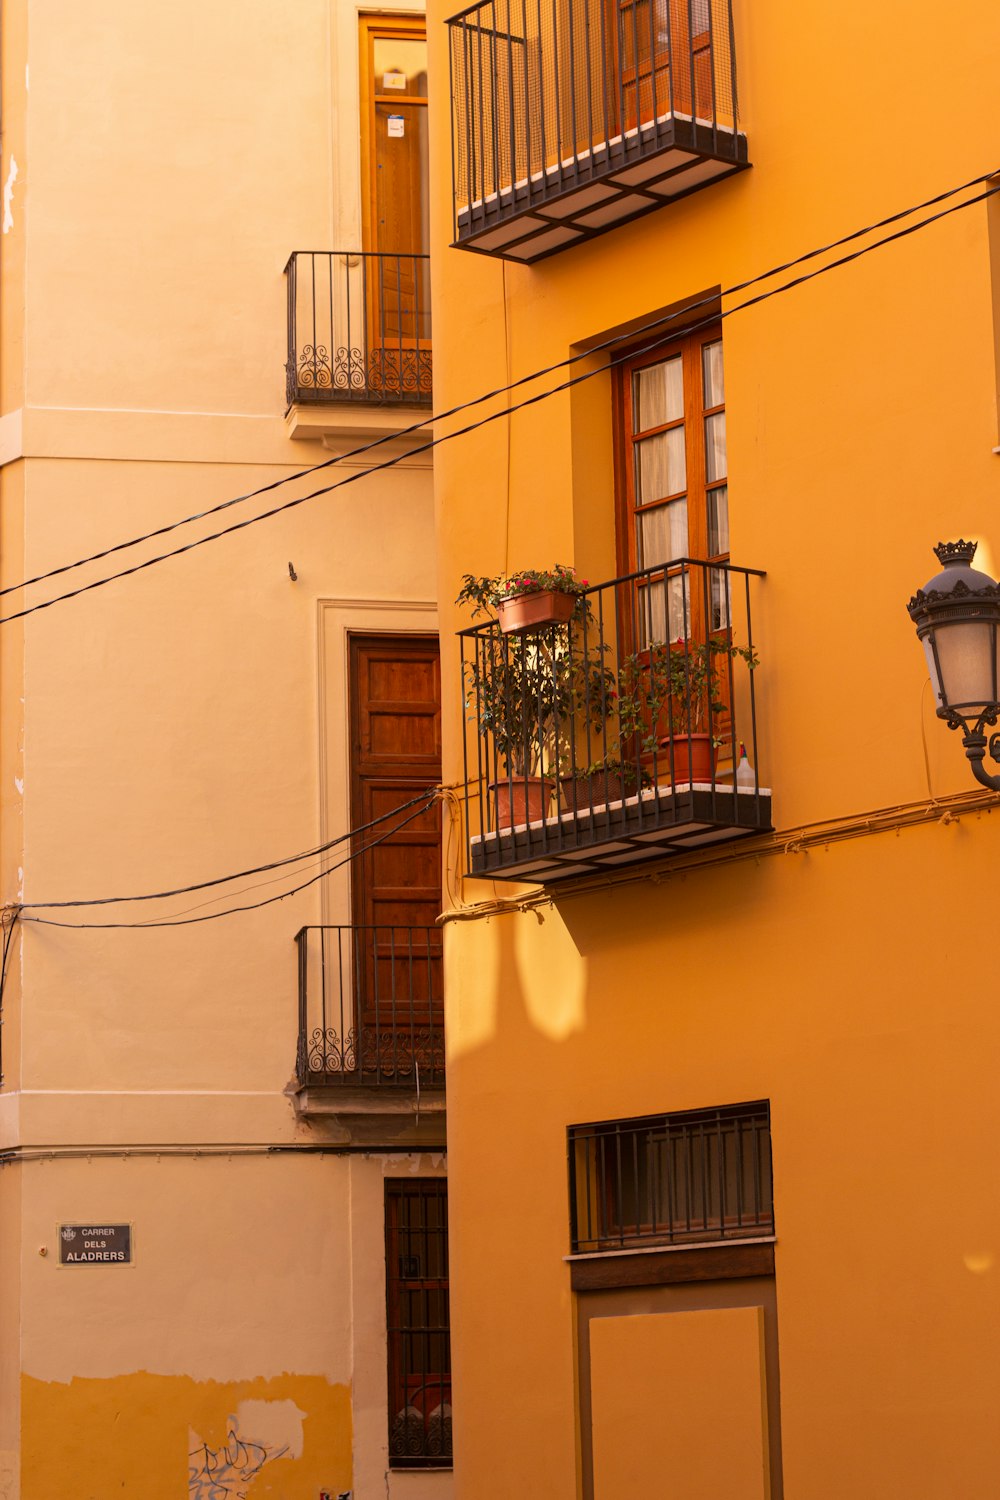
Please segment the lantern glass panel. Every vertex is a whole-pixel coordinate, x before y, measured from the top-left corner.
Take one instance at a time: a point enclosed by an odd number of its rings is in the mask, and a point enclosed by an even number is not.
[[[939,685],[932,670],[932,681],[942,703],[960,710],[975,710],[996,699],[996,649],[994,624],[989,620],[970,620],[940,626],[934,631],[941,676]]]

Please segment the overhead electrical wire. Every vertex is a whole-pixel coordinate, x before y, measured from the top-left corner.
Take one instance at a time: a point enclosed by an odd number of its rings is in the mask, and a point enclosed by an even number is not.
[[[376,847],[414,821],[437,800],[439,793],[435,787],[432,795],[423,797],[421,805],[400,822],[337,862],[288,890],[258,901],[199,916],[190,916],[152,921],[114,922],[74,922],[45,917],[18,914],[21,922],[78,930],[150,930],[200,924],[262,908],[283,901],[318,882]]]
[[[671,323],[689,319],[691,312],[749,288],[918,213],[998,176],[995,169],[850,233],[667,314],[663,314],[623,334],[617,334],[551,364],[438,413],[432,413],[392,435],[393,439],[413,435],[431,423],[444,421],[596,355],[657,329],[665,330]],[[502,409],[477,423],[447,434],[389,460],[243,522],[104,578],[0,619],[0,624],[8,623],[164,561],[261,520],[269,519],[285,510],[403,461],[492,421],[511,414],[538,399],[561,392],[576,382],[566,382],[529,400]],[[0,589],[0,598],[110,557],[251,500],[349,459],[363,456],[390,441],[385,434],[365,444],[278,479],[266,485],[97,552]],[[997,185],[989,190],[878,241],[855,254],[830,263],[811,275],[823,273],[928,225],[949,214],[984,200],[1000,189]],[[794,280],[722,313],[723,317],[812,279],[812,275]],[[613,361],[588,372],[581,378],[588,379],[622,361]],[[664,334],[648,348],[654,348],[668,335]],[[717,321],[719,315],[713,314],[709,322]]]
[[[426,443],[364,471],[347,476],[336,483],[295,498],[269,510],[139,564],[19,612],[0,618],[0,624],[9,623],[48,607],[149,567],[263,520],[268,519],[365,477],[370,473],[389,468],[417,453],[428,451],[446,441],[465,435],[514,412],[535,404],[609,370],[639,354],[655,349],[666,340],[662,334],[650,344],[637,350],[633,342],[638,331],[634,329],[628,333],[629,352],[513,405],[491,413],[475,422],[430,440]],[[744,301],[731,308],[716,312],[692,325],[685,321],[686,332],[715,324],[736,313],[764,302],[839,267],[846,265],[885,245],[906,237],[951,214],[984,201],[1000,191],[999,181],[985,191],[882,238],[869,245]],[[716,304],[721,296],[730,295],[793,267],[905,218],[924,208],[946,200],[971,187],[995,178],[998,173],[990,172],[936,196],[923,204],[902,211],[863,229],[857,230],[828,245],[808,252],[756,277],[685,307],[677,313],[653,320],[644,327],[647,331],[679,317],[688,319],[693,308],[709,303]],[[87,906],[120,902],[160,899],[205,889],[254,874],[262,873],[320,855],[336,845],[383,820],[377,819],[316,849],[211,881],[197,883],[171,891],[153,893],[143,896],[127,896],[96,898],[92,900],[26,904],[17,911]],[[394,828],[338,863],[290,890],[258,902],[205,915],[157,922],[113,923],[77,923],[61,922],[51,918],[24,916],[20,920],[46,925],[77,928],[150,928],[189,925],[259,908],[282,900],[315,883],[381,842],[398,830]],[[468,409],[524,384],[571,365],[624,341],[625,335],[619,335],[539,371],[520,378],[507,386],[434,416],[430,416],[405,431],[412,433],[419,430],[430,421],[439,421],[459,411]],[[297,475],[264,487],[250,495],[233,500],[163,530],[175,529],[191,520],[199,519],[231,505],[276,488],[278,484],[323,469],[347,456],[343,455],[326,461]],[[149,539],[158,534],[163,534],[162,530],[130,543],[122,543],[116,548],[56,571],[68,571],[76,567]],[[420,799],[422,804],[399,828],[414,820],[435,798]],[[353,452],[361,453],[379,444],[382,438]],[[408,802],[384,817],[389,817],[413,804]]]
[[[28,911],[88,907],[113,904],[162,900],[205,890],[321,856],[343,842],[366,832],[418,803],[425,803],[438,797],[440,788],[430,788],[387,812],[332,839],[310,850],[226,875],[168,890],[131,895],[119,895],[51,902],[18,902],[18,911]]]

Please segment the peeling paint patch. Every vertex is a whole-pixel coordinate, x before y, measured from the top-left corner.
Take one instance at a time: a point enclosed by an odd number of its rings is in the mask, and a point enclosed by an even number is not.
[[[12,210],[14,186],[18,176],[18,167],[15,159],[11,155],[9,172],[3,191],[3,209],[2,232],[6,235],[13,227],[14,223]]]
[[[303,1421],[307,1414],[290,1399],[278,1400],[243,1400],[237,1408],[235,1423],[241,1432],[253,1432],[257,1441],[272,1451],[279,1449],[294,1458],[301,1458],[303,1450]]]
[[[19,795],[23,795],[24,785],[23,778],[19,778],[15,776],[14,781],[15,786]]]

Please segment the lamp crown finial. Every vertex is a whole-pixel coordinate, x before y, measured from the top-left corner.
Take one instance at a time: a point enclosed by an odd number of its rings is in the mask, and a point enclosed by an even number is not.
[[[956,565],[970,565],[977,549],[978,543],[974,541],[957,540],[953,542],[940,542],[932,549],[943,566]]]

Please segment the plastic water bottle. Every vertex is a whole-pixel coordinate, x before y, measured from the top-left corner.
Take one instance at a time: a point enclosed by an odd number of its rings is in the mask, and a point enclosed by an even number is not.
[[[741,741],[739,747],[739,759],[735,775],[735,782],[738,789],[756,790],[756,775],[746,753],[745,743]]]

